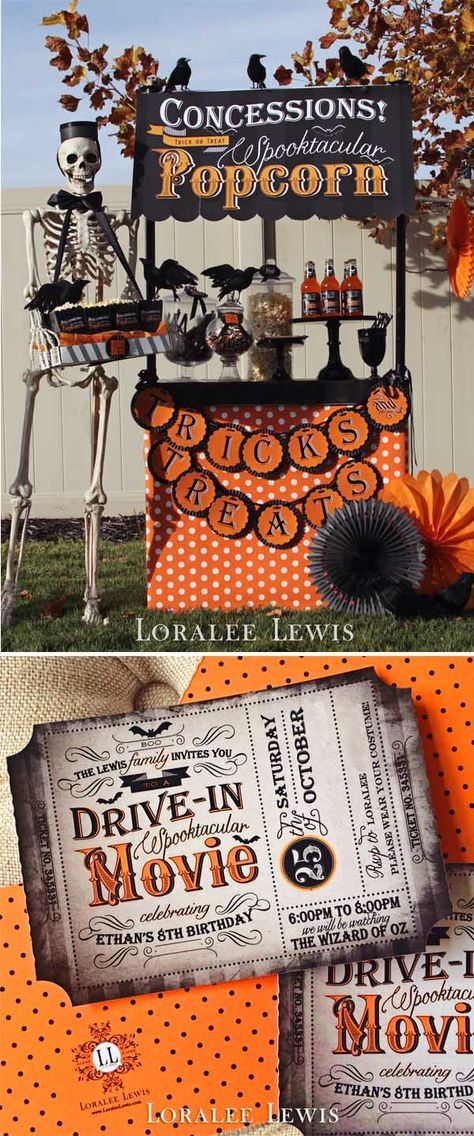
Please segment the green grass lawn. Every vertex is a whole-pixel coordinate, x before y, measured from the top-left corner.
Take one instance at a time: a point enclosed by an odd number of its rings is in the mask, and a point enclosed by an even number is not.
[[[120,544],[103,541],[101,545],[101,573],[102,609],[109,622],[100,626],[86,627],[82,622],[84,575],[82,541],[61,539],[53,542],[31,542],[27,549],[21,583],[21,592],[11,627],[3,632],[2,647],[3,651],[232,651],[240,653],[251,651],[348,653],[355,651],[432,651],[463,652],[473,648],[474,622],[471,617],[439,620],[399,622],[393,617],[338,617],[321,608],[311,612],[283,612],[279,618],[279,637],[275,636],[274,618],[271,611],[240,610],[223,614],[201,610],[186,615],[145,611],[145,588],[144,545],[140,539]],[[240,638],[225,640],[227,624],[238,624]],[[289,640],[289,624],[300,627],[302,638]],[[351,624],[353,631],[353,640],[342,639],[343,624]],[[254,626],[254,639],[244,639],[244,624]],[[185,626],[186,639],[176,637],[176,625]],[[145,640],[154,625],[158,625],[157,639]],[[138,640],[137,617],[142,617],[142,642]],[[333,637],[333,624],[339,627],[339,640]],[[211,641],[210,624],[215,626],[215,641]],[[195,628],[202,628],[203,640]],[[308,624],[315,638],[305,629]]]

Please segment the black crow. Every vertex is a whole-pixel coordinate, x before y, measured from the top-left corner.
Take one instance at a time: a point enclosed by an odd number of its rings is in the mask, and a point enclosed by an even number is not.
[[[252,83],[252,88],[265,89],[266,68],[260,61],[267,56],[263,54],[252,54],[250,57],[247,69],[247,74]]]
[[[368,68],[366,64],[350,51],[349,47],[343,46],[339,49],[339,57],[341,69],[347,78],[361,80],[368,72]]]
[[[440,601],[445,609],[447,614],[457,614],[464,610],[471,597],[472,589],[474,585],[474,573],[470,572],[463,572],[454,583],[439,591],[437,597]]]
[[[41,285],[32,300],[25,305],[25,310],[38,310],[44,315],[48,315],[56,308],[66,303],[77,303],[81,300],[83,292],[89,280],[80,278],[70,281],[60,278],[58,281]]]
[[[401,582],[386,587],[381,593],[381,597],[386,606],[396,617],[404,619],[413,617],[430,619],[440,617],[444,614],[442,607],[436,596],[431,596],[416,592],[412,586],[406,583]]]
[[[398,617],[403,618],[415,617],[424,618],[438,618],[461,615],[470,599],[474,582],[474,573],[465,572],[461,574],[455,582],[431,596],[424,593],[418,593],[410,585],[403,583],[388,586],[383,592],[383,599],[390,611]]]
[[[156,266],[149,266],[144,258],[140,258],[144,268],[144,274],[146,282],[153,287],[156,292],[167,289],[171,290],[175,299],[178,299],[177,290],[188,285],[197,285],[197,276],[179,264],[176,260],[169,258],[164,260],[158,269]]]
[[[204,270],[203,275],[210,277],[214,288],[219,288],[218,298],[221,300],[227,295],[231,295],[236,292],[240,295],[242,291],[249,287],[258,269],[252,266],[243,270],[239,270],[228,264],[223,264]]]
[[[191,77],[191,69],[189,65],[190,61],[184,57],[180,57],[167,80],[165,90],[171,91],[178,87],[187,91]]]

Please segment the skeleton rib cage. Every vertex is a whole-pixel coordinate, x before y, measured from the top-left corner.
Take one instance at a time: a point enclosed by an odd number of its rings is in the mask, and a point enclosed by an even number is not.
[[[89,279],[94,287],[94,300],[99,301],[103,300],[104,289],[112,287],[116,260],[114,252],[110,245],[93,212],[82,213],[75,210],[71,215],[67,239],[61,266],[61,275],[71,279],[80,277]],[[64,218],[64,212],[37,210],[33,219],[38,220],[42,228],[47,275],[50,280],[54,279],[59,244]],[[137,230],[138,222],[131,222],[126,214],[106,212],[113,232],[125,225],[129,231],[129,260],[133,271],[135,270]],[[129,298],[133,289],[128,278],[121,294],[123,298]]]

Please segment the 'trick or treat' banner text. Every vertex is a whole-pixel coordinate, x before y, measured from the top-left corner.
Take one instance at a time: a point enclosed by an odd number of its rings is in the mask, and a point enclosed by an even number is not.
[[[375,86],[307,88],[303,91],[178,92],[143,94],[138,99],[136,153],[134,171],[132,208],[134,216],[143,215],[154,222],[171,217],[187,221],[200,216],[213,221],[228,215],[243,220],[253,217],[305,219],[313,215],[329,219],[340,217],[362,218],[373,213],[386,218],[414,211],[410,89],[405,83]]]

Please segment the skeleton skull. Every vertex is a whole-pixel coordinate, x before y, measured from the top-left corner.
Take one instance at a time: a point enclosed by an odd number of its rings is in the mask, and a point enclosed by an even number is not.
[[[60,143],[57,154],[58,165],[67,181],[69,192],[78,195],[87,194],[94,190],[94,179],[102,164],[99,144],[91,138],[73,137]]]

